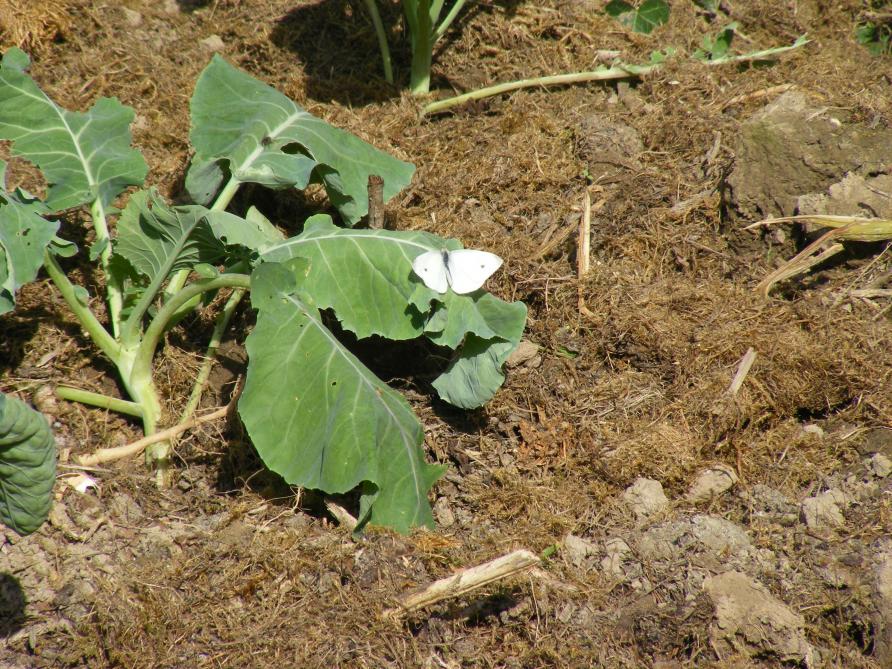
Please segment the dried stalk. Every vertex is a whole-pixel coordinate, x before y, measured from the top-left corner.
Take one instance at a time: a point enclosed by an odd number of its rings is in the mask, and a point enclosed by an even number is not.
[[[394,619],[412,611],[420,609],[445,599],[457,597],[477,588],[540,565],[540,559],[530,551],[521,549],[486,563],[462,570],[451,576],[436,581],[419,591],[404,596],[399,599],[399,607],[386,610],[383,616]]]

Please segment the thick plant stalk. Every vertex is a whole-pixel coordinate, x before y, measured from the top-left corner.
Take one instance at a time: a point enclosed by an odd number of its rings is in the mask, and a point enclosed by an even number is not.
[[[159,311],[146,330],[141,342],[133,357],[130,376],[130,386],[141,404],[150,404],[149,399],[141,394],[155,393],[152,377],[152,358],[168,323],[183,305],[204,292],[230,287],[246,289],[250,288],[250,276],[241,274],[225,274],[215,279],[190,285],[171,298]],[[170,443],[166,440],[149,445],[146,451],[147,464],[154,467],[156,472],[156,483],[161,487],[165,487],[169,484],[170,450]],[[144,421],[146,437],[155,433],[160,411],[160,406],[146,406],[146,415]]]

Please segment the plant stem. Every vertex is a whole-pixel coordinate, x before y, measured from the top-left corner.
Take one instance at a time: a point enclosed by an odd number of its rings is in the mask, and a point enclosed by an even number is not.
[[[394,83],[391,60],[391,56],[385,30],[376,4],[376,0],[364,0],[366,8],[371,18],[375,31],[379,49],[381,56],[385,79],[391,85]]]
[[[92,392],[81,389],[65,386],[58,386],[55,391],[58,396],[62,399],[98,407],[115,411],[140,418],[143,418],[143,409],[141,405],[137,403]]]
[[[80,322],[83,328],[100,349],[113,363],[117,364],[120,356],[120,345],[106,330],[89,307],[78,299],[75,288],[59,265],[55,257],[47,250],[44,254],[44,266],[51,279],[72,311]]]
[[[226,329],[237,307],[245,293],[245,289],[235,289],[229,297],[222,311],[217,317],[211,339],[207,349],[206,355],[195,381],[190,398],[180,418],[180,423],[185,423],[191,416],[197,408],[211,371],[216,353]]]
[[[250,276],[242,274],[225,274],[214,279],[190,285],[179,292],[161,308],[146,330],[134,359],[132,375],[138,377],[150,377],[152,358],[168,321],[175,314],[179,307],[201,293],[215,290],[225,287],[232,287],[246,289],[250,288]]]
[[[134,352],[130,369],[128,389],[135,394],[135,398],[146,408],[144,419],[145,432],[148,437],[155,432],[160,408],[155,392],[152,376],[152,362],[154,354],[168,323],[185,303],[204,292],[217,290],[224,287],[233,287],[246,289],[250,288],[250,276],[242,274],[226,274],[214,279],[191,284],[174,295],[157,313],[146,330],[138,347]],[[170,444],[168,440],[150,444],[146,450],[146,460],[148,465],[154,467],[156,476],[156,484],[160,487],[167,487],[170,482]]]
[[[433,35],[430,12],[431,6],[429,0],[418,0],[415,4],[415,14],[414,21],[408,20],[412,3],[404,1],[404,7],[410,28],[412,55],[410,75],[410,89],[412,94],[418,96],[428,94],[430,87],[430,73],[432,57]]]
[[[110,265],[112,253],[112,243],[106,218],[104,206],[98,197],[91,206],[91,215],[96,237],[95,243],[105,245],[100,254],[100,263],[106,282],[106,290],[109,315],[109,321],[114,338],[118,336],[123,301],[121,285],[112,271]]]
[[[443,20],[439,25],[434,32],[433,43],[437,42],[449,28],[465,4],[465,0],[456,0],[455,4],[452,7]]]
[[[421,112],[426,115],[441,112],[466,102],[526,88],[555,85],[569,84],[592,81],[611,80],[642,76],[658,68],[658,64],[639,66],[624,65],[592,71],[548,76],[505,83],[483,88],[426,105]]]

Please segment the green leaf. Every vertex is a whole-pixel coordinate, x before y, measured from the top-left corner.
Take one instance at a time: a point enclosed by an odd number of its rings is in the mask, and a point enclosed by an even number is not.
[[[13,154],[26,158],[40,168],[49,186],[45,203],[53,212],[73,207],[98,199],[106,206],[128,186],[142,184],[147,173],[147,166],[141,154],[130,147],[131,137],[129,126],[135,116],[133,110],[122,105],[117,99],[100,98],[87,113],[66,111],[48,98],[24,71],[29,65],[28,55],[16,48],[11,48],[0,63],[0,139],[13,140]]]
[[[610,16],[614,18],[618,18],[623,15],[634,11],[635,10],[634,6],[622,0],[611,0],[605,7],[605,12]]]
[[[424,462],[422,428],[405,399],[377,378],[335,338],[322,322],[318,310],[297,287],[298,279],[307,272],[306,260],[295,266],[290,263],[262,263],[252,274],[252,303],[258,310],[257,323],[246,343],[249,359],[246,383],[239,404],[239,412],[260,455],[269,468],[283,476],[288,483],[340,494],[362,485],[364,517],[359,518],[406,532],[413,526],[433,524],[427,493],[444,469]]]
[[[509,304],[483,291],[462,295],[450,291],[441,295],[427,288],[411,271],[412,260],[422,252],[446,248],[452,250],[462,247],[457,240],[445,240],[429,233],[347,229],[335,227],[328,216],[320,215],[308,219],[303,233],[267,249],[260,258],[266,263],[300,257],[309,259],[309,268],[299,279],[302,291],[313,298],[314,305],[321,309],[333,309],[341,324],[361,338],[375,334],[396,340],[409,339],[424,335],[439,345],[461,350],[452,366],[434,385],[444,399],[466,408],[479,406],[492,397],[504,378],[501,368],[503,361],[519,342],[526,320],[526,306],[519,302]],[[484,355],[480,350],[464,351],[463,342],[472,335],[495,350]],[[470,363],[484,371],[476,379],[462,374]],[[507,353],[501,345],[508,342]]]
[[[521,302],[507,303],[488,293],[480,291],[466,295],[457,295],[451,291],[443,295],[438,295],[436,300],[443,305],[436,310],[425,325],[424,332],[431,340],[440,345],[455,348],[459,346],[467,334],[473,334],[483,339],[501,339],[519,342],[525,324],[527,312],[526,306]]]
[[[248,213],[248,217],[243,218],[229,212],[214,210],[206,210],[205,217],[216,238],[226,245],[239,245],[255,251],[260,251],[269,246],[283,241],[284,237],[280,232],[252,207]]]
[[[149,191],[140,191],[132,195],[117,224],[118,234],[115,245],[115,254],[129,262],[138,273],[152,282],[165,280],[172,272],[182,269],[190,269],[200,263],[213,263],[224,255],[224,246],[215,236],[205,219],[208,213],[207,209],[198,205],[168,207],[153,188]]]
[[[34,280],[43,264],[44,251],[51,243],[59,226],[58,221],[49,221],[42,217],[49,211],[41,201],[33,198],[20,189],[16,189],[12,194],[0,188],[0,315],[14,309],[16,293],[21,286]]]
[[[411,339],[424,333],[422,313],[431,310],[427,304],[420,310],[406,309],[409,299],[419,285],[411,270],[412,260],[421,253],[446,244],[440,238],[425,232],[394,232],[382,230],[346,229],[334,226],[327,215],[317,215],[307,220],[302,233],[267,249],[260,258],[265,262],[277,262],[296,257],[310,259],[310,270],[302,285],[303,291],[312,296],[318,308],[333,308],[344,326],[361,338],[376,334],[397,340]],[[449,248],[459,247],[458,242],[448,243]],[[425,289],[428,298],[434,293]]]
[[[0,521],[21,535],[27,535],[38,529],[48,516],[52,501],[52,490],[55,479],[56,455],[55,443],[49,426],[44,416],[16,398],[0,393]]]
[[[469,334],[456,358],[452,361],[447,371],[440,375],[432,384],[442,399],[460,408],[471,409],[481,406],[498,391],[505,379],[503,368],[505,361],[517,345],[517,341],[484,340]]]
[[[635,32],[642,34],[650,34],[653,30],[667,22],[669,17],[669,5],[663,0],[646,0],[637,8],[621,0],[612,0],[605,8],[606,13],[615,18]]]
[[[236,182],[256,182],[272,188],[304,188],[311,179],[322,181],[332,202],[350,225],[354,224],[367,212],[367,186],[369,174],[380,175],[384,181],[384,200],[389,199],[409,183],[415,167],[389,156],[350,134],[331,126],[306,111],[284,95],[232,66],[216,54],[198,80],[191,103],[192,119],[191,140],[196,153],[185,184],[196,203],[207,204],[222,185],[226,169]]]

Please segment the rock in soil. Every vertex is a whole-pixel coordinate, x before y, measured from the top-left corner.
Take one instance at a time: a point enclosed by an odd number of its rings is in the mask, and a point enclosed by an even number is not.
[[[838,489],[832,489],[804,500],[800,507],[803,520],[810,529],[821,531],[838,529],[846,525],[842,510],[850,505],[850,498]]]
[[[643,478],[638,478],[633,485],[626,489],[623,494],[623,499],[639,520],[645,519],[663,510],[668,506],[669,502],[659,481]]]
[[[593,556],[597,553],[597,545],[583,538],[572,534],[567,534],[563,541],[563,551],[570,563],[577,567],[589,568],[593,560]]]
[[[723,464],[719,464],[710,467],[699,474],[691,486],[685,497],[686,501],[695,504],[708,501],[731,489],[738,482],[738,477],[733,468]]]
[[[793,91],[784,94],[756,113],[742,125],[736,153],[735,166],[727,181],[728,209],[750,222],[773,216],[787,216],[796,214],[800,196],[811,193],[823,193],[850,172],[870,177],[885,172],[892,152],[892,131],[882,128],[874,129],[861,124],[849,124],[834,116],[835,112],[813,107],[803,93]]]
[[[807,667],[817,667],[818,655],[815,649],[806,639],[804,633],[805,622],[803,616],[794,612],[768,592],[764,586],[743,573],[731,571],[706,579],[703,587],[715,610],[715,622],[710,629],[710,637],[713,647],[723,655],[727,656],[737,652],[753,657],[767,653],[778,656],[781,661],[802,663]]]

